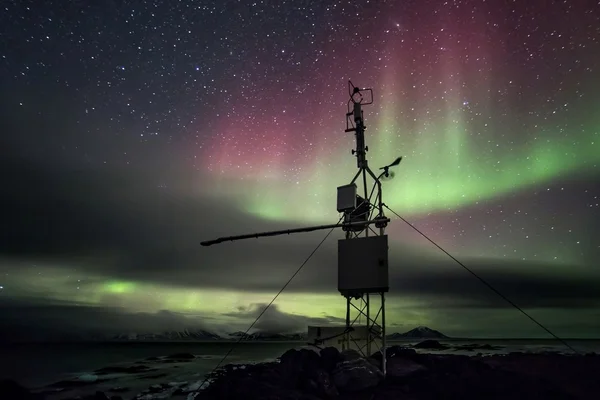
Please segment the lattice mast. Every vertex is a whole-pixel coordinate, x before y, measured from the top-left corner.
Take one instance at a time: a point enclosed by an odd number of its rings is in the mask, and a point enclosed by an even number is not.
[[[363,354],[372,355],[372,344],[381,339],[382,373],[386,374],[386,354],[385,293],[389,291],[388,240],[385,229],[390,220],[384,215],[383,206],[381,176],[389,176],[389,168],[399,164],[402,157],[397,158],[393,163],[382,168],[383,172],[377,177],[369,167],[366,155],[368,148],[365,144],[365,125],[362,107],[373,103],[373,89],[360,89],[348,81],[349,95],[346,132],[355,132],[356,146],[351,153],[356,156],[358,171],[350,183],[337,188],[337,211],[343,214],[343,223],[224,237],[200,243],[205,246],[231,241],[336,228],[341,228],[346,233],[345,238],[338,241],[338,290],[346,300],[346,325],[344,341],[345,348],[350,348],[350,343],[358,341],[352,336],[353,326],[361,315],[366,317],[367,338],[360,338],[366,344],[357,346]],[[373,319],[370,294],[377,294],[380,298],[379,310]],[[358,194],[356,181],[362,177],[362,196]],[[351,308],[358,310],[358,316],[351,321]],[[368,182],[373,179],[373,186],[369,194]],[[360,299],[360,308],[353,303]],[[365,99],[367,92],[371,98]],[[375,202],[372,198],[376,191]]]
[[[345,228],[346,238],[338,241],[338,290],[346,299],[346,328],[345,347],[349,348],[354,340],[362,353],[366,349],[366,356],[372,355],[372,345],[379,340],[381,344],[382,362],[382,372],[386,372],[386,346],[385,293],[389,291],[388,240],[385,229],[389,220],[385,217],[383,208],[382,187],[380,179],[382,175],[388,175],[389,166],[382,168],[384,172],[377,177],[370,168],[366,155],[368,151],[365,141],[366,126],[362,107],[373,103],[373,89],[361,89],[354,86],[350,80],[348,84],[349,93],[348,110],[346,116],[347,124],[345,132],[355,132],[356,146],[351,153],[356,156],[358,170],[350,184],[338,188],[338,211],[344,213],[344,222],[353,224]],[[354,338],[352,327],[361,316],[366,317],[367,338]],[[371,294],[376,294],[380,299],[379,308],[374,317],[372,315],[372,301]],[[369,225],[360,225],[361,221],[365,221],[375,220],[375,230]],[[362,195],[359,195],[356,181],[362,177]],[[368,180],[373,180],[373,187],[369,194]],[[353,308],[358,314],[352,321],[351,314]],[[373,195],[376,188],[377,194],[373,202]],[[360,307],[354,303],[360,299]]]

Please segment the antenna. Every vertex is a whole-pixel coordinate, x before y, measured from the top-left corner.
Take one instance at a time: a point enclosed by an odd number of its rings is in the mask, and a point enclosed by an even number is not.
[[[336,344],[341,344],[342,350],[354,347],[364,355],[371,356],[373,345],[380,348],[382,355],[381,371],[386,375],[386,348],[385,293],[389,292],[388,238],[385,234],[385,229],[390,221],[384,214],[381,179],[390,177],[389,169],[399,164],[402,157],[382,168],[383,172],[378,177],[369,167],[366,155],[369,147],[365,145],[365,133],[366,129],[362,107],[373,103],[373,89],[360,89],[348,81],[349,100],[346,116],[346,132],[355,132],[356,148],[351,150],[351,154],[356,156],[358,171],[350,183],[337,188],[337,211],[344,214],[337,224],[325,225],[224,237],[202,242],[201,245],[208,246],[229,241],[314,231],[318,230],[341,228],[345,233],[345,238],[338,241],[338,291],[346,300],[346,324],[341,333],[327,334],[336,331],[327,327],[308,327],[309,335],[313,334],[315,343],[324,343],[336,338]],[[371,293],[380,296],[379,308],[374,317],[371,307]],[[361,315],[366,317],[366,329],[356,329],[355,324]],[[359,195],[356,183],[360,176],[362,183],[362,195]],[[357,317],[351,320],[351,309],[359,311]],[[373,187],[369,193],[368,180],[373,180]],[[371,202],[376,188],[376,199]],[[360,306],[354,304],[360,299]]]

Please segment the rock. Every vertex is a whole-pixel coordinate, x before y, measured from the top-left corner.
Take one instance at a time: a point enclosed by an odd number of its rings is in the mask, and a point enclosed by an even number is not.
[[[165,377],[169,376],[168,375],[167,373],[159,373],[155,374],[152,374],[139,376],[138,380],[139,379],[155,379]]]
[[[121,393],[129,391],[130,389],[126,387],[115,387],[108,390],[111,392],[120,393]]]
[[[298,386],[301,379],[305,379],[313,372],[321,368],[321,357],[314,351],[306,349],[296,350],[292,349],[287,351],[282,355],[277,369],[282,382],[288,387],[294,388]]]
[[[81,382],[92,383],[94,383],[98,381],[98,376],[93,374],[84,374],[79,376],[75,379]]]
[[[176,353],[166,357],[167,359],[176,360],[188,360],[195,359],[195,357],[193,354],[189,353]]]
[[[111,400],[106,394],[100,391],[97,391],[95,394],[82,397],[81,400]]]
[[[331,381],[329,373],[322,369],[310,372],[306,371],[304,378],[299,389],[308,394],[317,396],[320,398],[333,398],[338,396],[338,391],[334,383]]]
[[[370,357],[366,358],[367,361],[377,368],[380,369],[382,368],[381,355],[379,360],[374,359],[376,358]]]
[[[395,357],[403,357],[412,359],[418,354],[415,349],[407,347],[394,345],[387,348],[386,351],[386,357],[388,360]],[[371,357],[381,362],[381,352],[379,351],[374,353]]]
[[[67,388],[87,386],[95,385],[101,383],[109,381],[111,379],[93,379],[86,375],[83,379],[76,378],[72,380],[68,380],[58,381],[48,386],[50,387]]]
[[[477,347],[476,348],[476,349],[485,350],[498,350],[503,348],[500,346],[493,346],[489,344],[484,344]]]
[[[330,398],[337,397],[339,394],[338,390],[331,378],[329,373],[323,370],[319,370],[317,374],[317,380],[316,378],[317,386],[317,394],[321,397]]]
[[[98,375],[125,373],[130,374],[143,373],[152,371],[156,371],[156,369],[153,369],[145,365],[134,365],[130,366],[114,366],[104,367],[97,370],[94,372]]]
[[[167,399],[171,399],[175,393],[177,388],[169,387],[166,385],[152,385],[149,389],[138,395],[135,399],[138,400],[152,400]]]
[[[345,350],[340,353],[340,357],[342,361],[350,361],[360,359],[362,358],[362,355],[357,351],[353,349],[348,349],[346,350]]]
[[[359,391],[377,386],[383,379],[383,374],[379,369],[363,358],[340,362],[336,367],[332,373],[332,377],[337,389],[341,392],[352,392]]]
[[[155,384],[156,385],[151,385],[148,390],[149,390],[150,393],[155,393],[159,392],[163,390],[163,387],[161,385]]]
[[[386,372],[387,376],[395,378],[406,378],[414,375],[418,373],[427,371],[428,369],[423,365],[415,362],[409,359],[398,357],[394,357],[387,362],[386,368]]]
[[[426,349],[446,349],[447,347],[448,346],[442,344],[435,340],[426,340],[421,342],[414,345],[415,348]]]
[[[327,347],[320,351],[321,362],[325,371],[327,371],[329,374],[342,359],[341,355],[338,349],[334,347]]]
[[[275,364],[273,368],[261,371],[259,375],[261,382],[266,382],[281,389],[294,390],[299,389],[304,393],[311,396],[318,396],[322,398],[336,397],[338,393],[336,387],[331,381],[329,373],[340,360],[340,356],[336,349],[332,348],[322,350],[324,358],[314,351],[306,349],[296,350],[290,350],[286,352],[281,356],[279,364]]]
[[[166,386],[173,387],[180,387],[188,385],[188,383],[187,381],[183,381],[175,382],[177,381],[167,382]]]
[[[40,398],[40,397],[30,393],[29,390],[12,380],[0,380],[0,399],[21,400],[30,400]]]
[[[456,355],[420,354],[411,349],[394,346],[388,349],[388,379],[383,380],[375,355],[368,359],[356,358],[357,352],[345,352],[341,354],[333,349],[323,350],[320,356],[310,351],[290,351],[281,356],[281,363],[271,363],[247,365],[245,369],[230,367],[213,374],[214,382],[204,390],[187,393],[188,399],[217,400],[239,399],[248,400],[310,400],[339,398],[357,400],[373,398],[382,400],[443,398],[449,400],[489,399],[534,400],[600,398],[600,380],[595,379],[595,374],[600,368],[600,358],[595,356],[563,356],[546,354],[540,355],[487,356],[483,358]],[[338,356],[337,365],[330,374],[327,370],[327,365],[332,365]],[[180,388],[175,395],[187,396]]]
[[[306,349],[302,349],[298,350],[293,349],[289,350],[282,355],[280,359],[280,363],[288,366],[292,365],[305,366],[309,368],[312,367],[320,366],[321,362],[321,358],[315,351]]]
[[[195,392],[201,389],[203,389],[210,384],[210,380],[206,380],[206,381],[204,379],[191,383],[185,384],[177,388],[176,393],[180,393],[187,394],[185,393]]]

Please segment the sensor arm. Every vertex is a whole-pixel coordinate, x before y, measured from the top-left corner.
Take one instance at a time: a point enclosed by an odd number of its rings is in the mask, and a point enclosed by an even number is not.
[[[209,246],[229,241],[234,241],[255,238],[280,235],[315,231],[319,230],[349,227],[356,225],[366,225],[385,222],[391,222],[389,218],[385,218],[385,221],[383,219],[379,219],[363,222],[346,223],[325,225],[285,230],[263,232],[218,238],[213,240],[205,241],[199,243],[203,246]]]

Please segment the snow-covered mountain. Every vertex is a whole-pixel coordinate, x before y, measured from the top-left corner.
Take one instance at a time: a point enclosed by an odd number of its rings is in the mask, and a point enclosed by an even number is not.
[[[204,330],[184,330],[182,331],[169,331],[158,333],[129,333],[117,335],[112,338],[114,340],[163,340],[167,341],[190,340],[196,340],[200,341],[209,340],[221,340],[222,338],[217,334]]]
[[[270,341],[274,340],[289,341],[300,341],[305,340],[305,334],[301,333],[287,334],[276,333],[262,332],[257,332],[250,334],[246,335],[243,339],[243,341]],[[228,334],[229,339],[235,340],[239,340],[240,337],[244,336],[244,332],[239,331]]]
[[[120,341],[183,341],[187,340],[194,341],[225,340],[238,340],[245,333],[240,331],[221,336],[215,333],[204,330],[185,330],[181,331],[170,331],[158,333],[128,333],[116,335],[110,339]],[[243,341],[301,341],[305,339],[305,335],[300,333],[294,334],[286,334],[262,332],[255,332],[244,337]]]
[[[449,337],[436,330],[434,330],[424,326],[420,326],[404,333],[396,333],[386,336],[387,339],[445,339]]]

